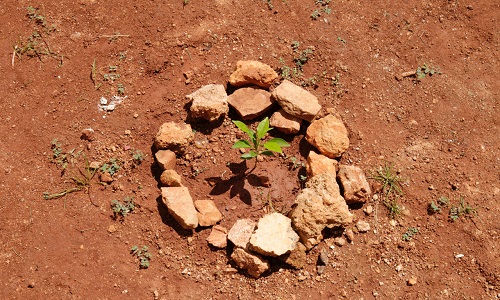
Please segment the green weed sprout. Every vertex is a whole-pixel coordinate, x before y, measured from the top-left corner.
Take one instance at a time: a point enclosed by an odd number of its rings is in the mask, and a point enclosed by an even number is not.
[[[255,159],[255,165],[252,170],[256,168],[257,162],[257,155],[263,155],[272,156],[276,153],[282,153],[282,147],[289,147],[290,145],[284,140],[280,138],[273,138],[264,143],[263,139],[268,132],[274,128],[269,128],[269,118],[267,117],[259,123],[257,127],[257,131],[248,128],[243,122],[239,121],[233,121],[234,124],[242,131],[247,134],[250,140],[240,140],[235,143],[231,148],[249,148],[250,151],[241,155],[241,159],[248,160]]]

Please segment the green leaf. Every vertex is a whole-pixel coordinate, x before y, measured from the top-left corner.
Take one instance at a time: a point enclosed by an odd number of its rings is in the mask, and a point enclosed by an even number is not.
[[[253,130],[249,129],[247,126],[247,125],[240,121],[233,121],[235,120],[231,121],[242,131],[246,133],[250,136],[253,135]]]
[[[246,160],[251,159],[257,156],[258,154],[256,152],[252,150],[253,151],[248,152],[250,153],[245,153],[241,155],[241,158]]]
[[[279,144],[276,143],[271,141],[267,141],[263,146],[267,149],[274,152],[282,153],[282,150]]]
[[[267,117],[261,121],[258,125],[257,130],[257,140],[259,140],[259,141],[264,137],[266,133],[272,129],[272,128],[269,127],[269,118]]]
[[[269,142],[275,143],[277,144],[281,147],[288,147],[291,145],[284,140],[280,138],[273,138],[268,141]]]
[[[232,147],[233,148],[251,148],[250,142],[246,140],[240,140],[236,142]]]
[[[268,150],[264,150],[266,151],[262,151],[261,154],[263,155],[270,156],[274,156],[273,152]]]

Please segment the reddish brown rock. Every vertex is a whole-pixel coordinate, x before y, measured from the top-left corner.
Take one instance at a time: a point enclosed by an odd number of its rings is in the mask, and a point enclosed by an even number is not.
[[[198,225],[198,219],[196,210],[192,199],[187,188],[185,187],[162,187],[161,189],[163,202],[167,207],[169,212],[184,229],[195,229]]]
[[[293,116],[287,113],[282,109],[280,109],[273,114],[270,119],[270,126],[286,134],[295,134],[299,132],[302,121],[302,119]]]
[[[178,187],[182,186],[182,181],[181,177],[176,171],[172,170],[164,170],[160,177],[160,181],[163,186],[172,187]]]
[[[262,63],[258,61],[238,61],[236,70],[230,75],[229,82],[232,86],[238,87],[251,85],[255,85],[264,88],[269,88],[273,82],[277,79],[278,75],[269,65]]]
[[[196,91],[191,94],[186,96],[187,99],[192,100],[192,103],[190,109],[191,115],[194,119],[198,118],[206,120],[210,122],[214,121],[218,119],[223,115],[227,113],[229,109],[227,101],[227,95],[224,86],[220,84],[210,84],[202,87]]]
[[[162,170],[172,170],[175,168],[176,162],[176,156],[174,152],[169,150],[160,150],[155,153],[155,157],[158,164]]]
[[[267,91],[256,88],[249,87],[245,88],[241,88],[237,90],[232,94],[228,98],[228,102],[230,106],[234,108],[243,120],[250,120],[260,116],[263,114],[273,105],[274,101],[271,100],[271,94]]]
[[[336,160],[332,159],[320,154],[315,153],[315,152],[311,150],[307,158],[306,169],[307,174],[309,178],[313,177],[322,173],[326,172],[330,173],[334,175],[336,174],[336,167],[338,163]]]
[[[272,93],[272,97],[278,102],[285,112],[293,116],[310,122],[314,119],[321,108],[317,98],[312,94],[299,86],[285,79]]]
[[[176,153],[184,153],[185,149],[194,138],[194,134],[190,125],[189,124],[172,122],[165,122],[160,128],[157,134],[156,133],[154,144],[157,150],[162,150],[167,149],[172,151]]]
[[[231,255],[231,259],[236,263],[239,268],[247,271],[250,276],[257,278],[263,273],[269,269],[269,263],[265,260],[259,255],[247,252],[246,250],[240,248],[236,248]]]
[[[338,175],[337,173],[337,178],[339,181],[343,191],[343,195],[345,199],[348,204],[365,203],[368,198],[371,194],[370,186],[366,179],[365,175],[362,169],[358,167],[354,166],[340,165]]]
[[[235,246],[246,249],[256,225],[254,221],[250,219],[241,219],[237,220],[228,233],[228,238]]]
[[[221,249],[226,247],[227,245],[227,230],[224,226],[216,225],[212,227],[212,230],[210,234],[207,239],[207,242],[211,245],[217,248]]]
[[[349,141],[347,129],[341,121],[332,115],[328,115],[323,118],[317,120],[308,127],[306,134],[306,140],[320,151],[320,153],[330,158],[336,158],[341,156],[349,147]]]
[[[216,224],[222,220],[222,215],[215,204],[213,200],[198,200],[193,203],[198,212],[198,218],[200,226],[211,226]]]

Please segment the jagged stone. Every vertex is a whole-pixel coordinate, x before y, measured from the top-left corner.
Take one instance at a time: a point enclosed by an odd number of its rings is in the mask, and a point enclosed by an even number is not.
[[[272,93],[272,97],[278,102],[285,112],[293,116],[310,122],[314,119],[321,108],[317,98],[312,94],[299,86],[294,84],[288,80],[284,80]]]
[[[169,212],[184,229],[195,229],[198,225],[198,221],[197,212],[194,206],[193,201],[189,193],[188,188],[184,187],[161,187],[162,199],[164,203],[167,207]]]
[[[269,88],[273,82],[277,79],[278,75],[269,65],[262,63],[258,61],[238,61],[236,70],[230,75],[229,82],[232,86],[238,87],[252,85],[256,85],[265,88]]]
[[[247,271],[250,276],[257,278],[263,273],[269,269],[269,263],[260,256],[256,254],[250,253],[245,250],[241,248],[236,248],[231,255],[231,259],[236,263],[239,268]]]
[[[347,130],[342,122],[333,115],[328,115],[323,118],[317,120],[308,127],[306,134],[306,140],[320,151],[320,153],[330,158],[340,157],[349,147],[349,139]]]
[[[229,109],[227,101],[227,95],[223,85],[219,84],[210,84],[202,87],[196,91],[191,94],[186,96],[187,99],[192,100],[192,103],[190,109],[191,117],[196,119],[200,118],[211,122],[216,120],[227,113]]]
[[[256,88],[248,87],[246,88],[241,88],[237,90],[229,96],[227,100],[230,106],[234,108],[243,120],[250,120],[260,116],[266,112],[272,106],[274,102],[271,98],[271,94],[267,91]]]
[[[307,261],[306,248],[302,243],[298,242],[294,250],[287,254],[286,254],[279,258],[286,263],[294,268],[299,269],[301,269],[306,265]]]
[[[273,114],[270,119],[270,126],[286,134],[295,134],[299,132],[302,121],[303,120],[286,113],[282,108]]]
[[[155,153],[155,157],[158,164],[162,170],[171,170],[175,168],[176,162],[176,156],[174,152],[169,150],[160,150]]]
[[[338,163],[336,160],[332,159],[320,154],[315,153],[314,151],[310,151],[308,157],[307,156],[306,171],[309,178],[310,178],[320,174],[326,172],[330,173],[334,175],[336,174],[336,167]]]
[[[207,239],[207,242],[211,245],[217,248],[224,249],[227,245],[227,230],[224,226],[216,225],[212,227],[212,230],[210,234]]]
[[[154,145],[157,150],[162,150],[166,149],[174,152],[180,154],[184,153],[185,149],[194,138],[194,134],[190,125],[189,124],[172,122],[165,122],[160,128],[155,138]]]
[[[337,178],[339,181],[343,191],[343,196],[347,203],[348,204],[365,203],[368,198],[371,194],[371,190],[369,184],[366,179],[365,175],[362,169],[355,166],[339,165],[339,171],[337,174]]]
[[[160,182],[163,186],[172,187],[178,187],[182,186],[182,179],[180,175],[174,170],[169,169],[171,170],[167,170],[163,171],[160,177]]]
[[[241,219],[237,220],[228,233],[228,239],[236,246],[242,248],[247,248],[249,242],[253,232],[255,228],[255,222],[250,219]]]
[[[322,173],[309,179],[306,184],[306,188],[301,191],[297,197],[295,202],[295,206],[289,214],[294,228],[300,237],[301,242],[309,249],[318,244],[323,238],[322,232],[325,227],[345,226],[352,222],[353,216],[349,211],[346,202],[340,194],[339,186],[336,182],[334,174],[326,173]]]
[[[198,212],[198,218],[200,226],[211,226],[216,224],[222,220],[222,215],[215,204],[213,200],[198,200],[193,203]]]
[[[250,238],[250,248],[257,253],[268,256],[279,256],[287,253],[291,251],[296,247],[299,237],[295,231],[291,228],[291,220],[285,216],[279,213],[272,213],[263,217],[258,221],[257,228]]]

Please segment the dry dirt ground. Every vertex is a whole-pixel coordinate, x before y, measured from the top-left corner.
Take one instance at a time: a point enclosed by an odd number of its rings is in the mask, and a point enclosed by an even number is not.
[[[138,0],[17,1],[3,0],[0,4],[0,196],[0,299],[452,299],[500,299],[500,203],[499,21],[499,1],[419,1],[279,0],[256,1]],[[177,168],[194,199],[213,198],[225,216],[221,224],[229,228],[238,217],[258,218],[269,211],[268,196],[278,210],[287,211],[300,187],[300,168],[295,169],[285,157],[273,157],[261,163],[257,171],[271,173],[272,187],[261,189],[243,181],[214,186],[214,180],[227,179],[240,161],[236,150],[230,149],[236,129],[229,120],[238,116],[232,111],[218,124],[195,123],[188,118],[186,95],[208,83],[226,83],[238,60],[259,60],[272,66],[280,74],[289,67],[291,80],[315,94],[324,108],[340,116],[348,128],[351,145],[339,162],[360,166],[369,174],[389,161],[402,178],[404,195],[397,200],[405,210],[392,222],[382,201],[370,199],[363,208],[351,208],[357,219],[371,223],[371,232],[356,234],[353,243],[330,247],[337,232],[329,232],[326,240],[308,253],[309,265],[303,270],[294,270],[273,260],[273,269],[257,280],[240,273],[226,273],[231,264],[226,250],[211,249],[205,240],[211,230],[184,231],[174,221],[161,202],[152,150],[153,137],[161,124],[169,120],[191,122],[198,142],[208,140],[204,147],[191,147],[189,158],[179,159]],[[110,185],[101,185],[97,175],[78,191],[48,201],[42,196],[75,187],[72,177],[84,179],[85,161],[115,162],[119,167]],[[310,148],[304,140],[306,123],[298,135],[285,137],[292,145],[285,153],[303,162]],[[137,208],[121,221],[113,219],[111,200],[122,200],[133,196]],[[97,109],[99,99],[121,93],[128,97],[111,112],[105,113]],[[148,246],[152,257],[148,269],[139,269],[139,260],[130,253],[132,246]],[[330,254],[329,264],[321,276],[316,273],[317,254],[324,249]],[[461,201],[473,210],[451,222],[448,211]],[[425,64],[438,73],[421,78],[401,76]],[[440,213],[429,214],[428,205],[443,196],[451,201]],[[305,54],[301,73],[293,73],[294,60]],[[84,128],[96,130],[92,142],[80,138]],[[412,228],[419,229],[410,241],[402,241],[402,235]],[[370,216],[362,211],[368,204],[376,209]]]

